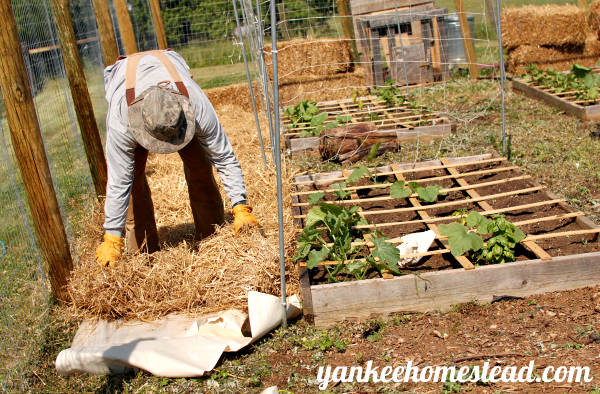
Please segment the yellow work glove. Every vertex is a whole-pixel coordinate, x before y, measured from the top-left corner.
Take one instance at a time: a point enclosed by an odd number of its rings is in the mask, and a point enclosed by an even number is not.
[[[235,234],[237,236],[242,228],[246,226],[254,226],[254,225],[258,226],[258,222],[256,218],[252,214],[252,209],[250,206],[239,204],[233,208],[232,212],[235,217],[234,222]]]
[[[113,267],[121,256],[121,251],[123,244],[123,239],[114,235],[110,234],[104,234],[104,242],[100,244],[96,252],[96,262],[102,267],[108,266]]]

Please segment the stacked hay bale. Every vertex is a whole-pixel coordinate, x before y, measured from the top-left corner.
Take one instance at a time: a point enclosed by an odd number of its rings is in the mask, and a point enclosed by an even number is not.
[[[555,5],[536,6],[512,7],[503,11],[501,17],[503,46],[508,49],[508,71],[516,75],[524,74],[526,65],[534,64],[543,69],[553,68],[560,71],[569,70],[571,65],[575,63],[588,67],[593,66],[600,57],[600,42],[596,33],[591,33],[588,24],[588,10],[572,5],[559,6]],[[596,20],[600,26],[600,19]],[[591,23],[594,18],[589,18]]]
[[[326,101],[350,98],[355,87],[366,86],[364,68],[353,66],[350,49],[347,40],[332,39],[308,39],[295,39],[278,43],[278,56],[279,96],[281,106],[294,105],[301,101],[306,100]],[[205,90],[205,92],[212,103],[217,107],[221,105],[234,103],[241,106],[247,110],[253,110],[247,82],[233,85]],[[265,45],[265,51],[268,76],[272,79],[272,68],[271,45]],[[258,90],[254,82],[254,94],[258,98]],[[366,94],[366,89],[360,89],[360,94]]]
[[[307,38],[305,39],[295,39],[278,43],[278,73],[280,82],[303,82],[307,79],[312,80],[350,71],[352,67],[352,59],[349,46],[347,40],[327,39],[319,39]],[[265,45],[265,59],[269,76],[272,80],[272,69],[271,44]]]

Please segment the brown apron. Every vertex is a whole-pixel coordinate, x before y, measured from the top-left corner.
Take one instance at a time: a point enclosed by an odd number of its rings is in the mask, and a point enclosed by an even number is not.
[[[187,146],[177,152],[183,161],[185,175],[195,227],[196,238],[200,240],[214,233],[216,225],[224,223],[224,211],[223,202],[216,182],[213,175],[212,165],[198,138],[193,138]],[[138,144],[134,152],[134,175],[127,218],[125,226],[126,232],[127,252],[132,253],[139,251],[152,253],[160,249],[159,241],[150,189],[145,172],[148,152],[145,148]],[[162,50],[137,53],[129,56],[126,72],[126,99],[129,106],[135,98],[135,86],[137,66],[142,57],[146,55],[153,56],[162,62],[180,92],[189,98],[189,94],[175,67]]]

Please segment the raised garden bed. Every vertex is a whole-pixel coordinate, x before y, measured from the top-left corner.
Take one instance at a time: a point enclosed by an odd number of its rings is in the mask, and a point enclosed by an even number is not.
[[[600,120],[600,99],[590,100],[577,100],[577,91],[572,90],[568,90],[556,92],[557,88],[548,87],[539,85],[534,81],[527,81],[521,78],[513,77],[512,82],[513,89],[522,93],[531,98],[543,101],[549,105],[558,108],[568,114],[579,118],[583,120]],[[595,68],[592,72],[596,74],[600,73],[600,69]],[[570,72],[564,72],[567,74]]]
[[[448,137],[454,129],[453,125],[447,118],[439,116],[421,107],[417,108],[411,108],[405,104],[389,107],[376,100],[376,96],[368,96],[355,99],[321,102],[316,105],[320,111],[328,114],[329,118],[333,121],[339,116],[351,116],[350,124],[366,124],[370,122],[374,122],[378,132],[371,133],[374,137],[378,133],[386,135],[395,130],[398,142],[419,141],[427,143],[433,139]],[[291,119],[284,115],[282,110],[282,127],[284,131],[286,154],[292,159],[302,157],[320,157],[319,149],[320,137],[300,137],[301,132],[310,128],[309,124],[299,124],[300,127],[292,129],[287,128],[292,124]],[[363,103],[359,109],[359,102]]]
[[[401,256],[423,256],[419,266],[401,270],[407,275],[385,280],[376,272],[367,276],[372,279],[327,284],[326,274],[320,266],[309,271],[301,261],[299,267],[304,314],[319,327],[324,327],[344,319],[362,319],[398,312],[418,312],[448,307],[452,304],[471,301],[475,297],[481,301],[490,301],[494,295],[522,296],[594,285],[600,283],[600,244],[597,238],[598,226],[502,157],[489,154],[484,155],[387,166],[376,169],[380,185],[374,186],[365,177],[352,188],[353,196],[344,203],[361,206],[360,214],[391,239],[407,234],[431,229],[438,235],[428,252]],[[527,235],[514,249],[516,261],[504,264],[476,266],[467,256],[453,256],[448,247],[448,240],[439,236],[438,225],[457,221],[451,214],[460,208],[477,211],[486,216],[500,212]],[[306,201],[308,196],[317,190],[325,192],[325,200],[336,201],[328,186],[348,178],[350,172],[339,172],[299,176],[294,179],[293,207],[295,222],[300,230],[304,227],[305,215],[311,207]],[[418,180],[422,185],[437,184],[450,191],[432,203],[421,202],[415,198],[395,199],[390,197],[389,185],[395,180]]]

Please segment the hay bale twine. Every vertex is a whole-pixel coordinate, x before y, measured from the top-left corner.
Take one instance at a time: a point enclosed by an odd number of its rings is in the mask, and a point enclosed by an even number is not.
[[[310,77],[324,77],[346,72],[351,71],[352,64],[352,60],[349,46],[347,41],[336,39],[318,39],[309,38],[305,39],[295,39],[278,43],[278,52],[277,56],[278,64],[278,74],[281,82],[287,78]],[[272,78],[272,67],[271,44],[265,45],[265,59],[269,78]]]
[[[582,66],[589,67],[593,67],[600,58],[600,42],[596,36],[591,34],[587,36],[584,46],[567,48],[561,47],[549,47],[526,45],[521,46],[516,49],[509,51],[508,60],[508,71],[515,75],[521,75],[526,72],[525,67],[533,63],[540,68],[545,70],[549,68],[560,71],[565,71],[570,70],[571,65],[576,63]]]
[[[581,46],[585,44],[587,25],[587,10],[571,5],[558,6],[554,5],[532,6],[511,7],[504,10],[501,15],[502,35],[503,46],[509,49],[513,49],[525,45],[538,46],[536,45],[561,47],[568,46]]]

